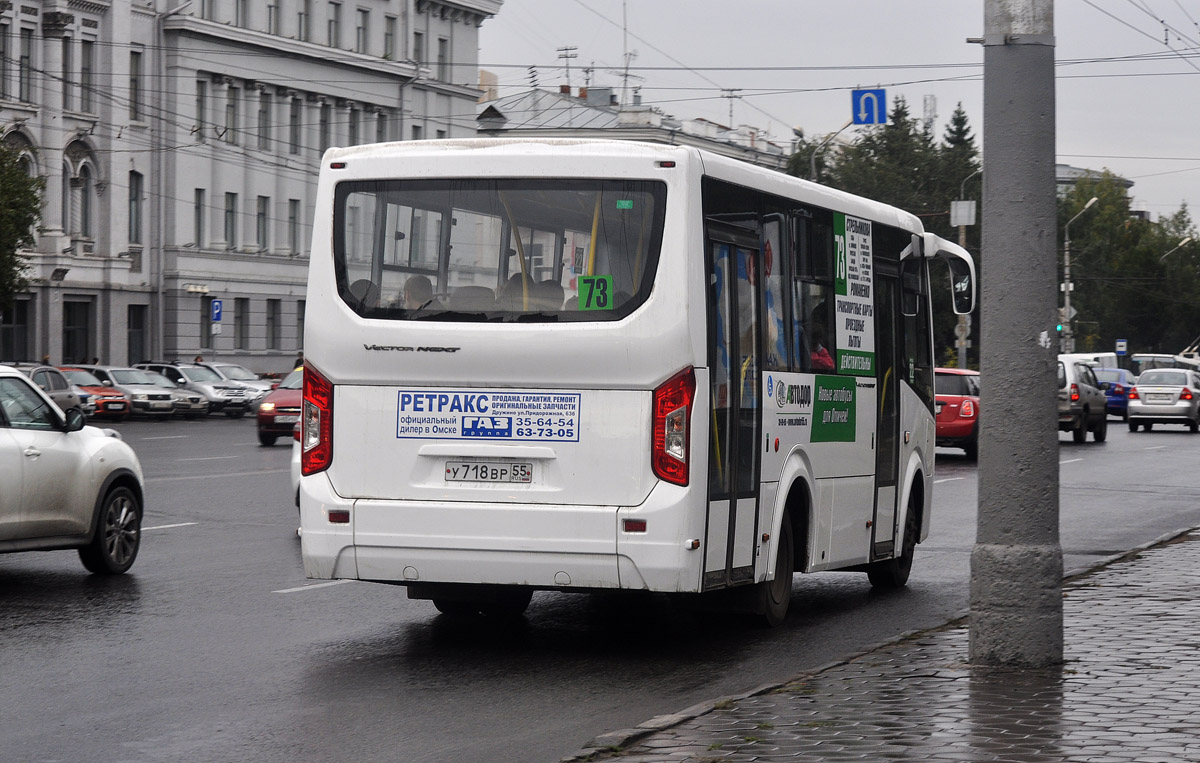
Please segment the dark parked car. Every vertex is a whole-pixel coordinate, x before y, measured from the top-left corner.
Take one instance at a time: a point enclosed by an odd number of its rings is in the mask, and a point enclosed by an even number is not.
[[[257,414],[257,425],[259,442],[264,446],[272,446],[277,438],[291,435],[296,424],[300,419],[302,403],[302,386],[303,382],[302,369],[296,369],[289,373],[276,388],[261,401]]]
[[[935,373],[936,413],[936,445],[962,448],[968,459],[975,460],[978,454],[979,402],[979,373],[968,369],[946,368],[936,368]]]
[[[1128,396],[1134,385],[1134,377],[1131,372],[1124,369],[1098,367],[1093,369],[1097,379],[1106,396],[1106,410],[1109,415],[1114,415],[1126,420],[1128,416]]]

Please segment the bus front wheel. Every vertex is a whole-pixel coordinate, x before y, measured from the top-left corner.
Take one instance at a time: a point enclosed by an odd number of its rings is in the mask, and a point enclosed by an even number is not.
[[[918,532],[918,523],[915,492],[910,499],[906,520],[901,554],[895,558],[871,564],[867,570],[868,578],[872,586],[879,589],[897,589],[906,586],[910,574],[914,556]]]

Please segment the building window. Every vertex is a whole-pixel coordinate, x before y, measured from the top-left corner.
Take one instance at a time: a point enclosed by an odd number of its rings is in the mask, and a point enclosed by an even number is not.
[[[397,19],[393,16],[385,16],[384,45],[383,57],[389,59],[395,59],[395,49],[396,27]]]
[[[327,43],[329,47],[339,47],[340,39],[341,3],[331,2],[329,6],[328,25],[328,39]]]
[[[387,114],[382,111],[378,113],[376,123],[376,134],[375,138],[376,142],[385,142],[388,138],[388,121]]]
[[[129,173],[129,243],[138,244],[142,243],[143,195],[143,178],[142,174],[134,171]]]
[[[450,81],[449,66],[449,41],[445,38],[439,38],[437,45],[437,79],[444,81]]]
[[[279,35],[278,20],[278,6],[273,3],[267,5],[267,30],[268,34],[275,35]]]
[[[207,128],[207,113],[208,109],[207,98],[207,82],[200,80],[196,80],[196,96],[195,100],[196,116],[196,129],[195,131],[198,142],[204,140]]]
[[[73,93],[74,88],[73,75],[73,40],[65,35],[62,39],[62,106],[64,110],[73,110]],[[4,86],[0,84],[0,92]],[[7,53],[0,53],[1,56]]]
[[[16,359],[32,357],[30,341],[30,307],[32,303],[30,300],[16,300],[0,314],[0,359]]]
[[[268,247],[268,213],[270,202],[269,197],[263,196],[258,196],[256,208],[256,242],[260,251],[265,251]]]
[[[18,99],[23,102],[32,102],[33,36],[33,29],[20,29],[20,52],[18,78]]]
[[[412,125],[411,130],[412,140],[421,140],[423,137],[423,129],[421,125]]]
[[[9,94],[8,88],[9,76],[9,59],[11,54],[10,50],[9,35],[9,26],[6,24],[0,24],[0,98],[7,98]]]
[[[129,90],[129,115],[131,120],[140,121],[142,117],[142,52],[133,50],[130,55]]]
[[[271,110],[272,102],[271,95],[265,91],[260,93],[258,115],[258,148],[266,150],[270,148]]]
[[[82,237],[91,237],[93,232],[92,227],[92,204],[91,200],[93,189],[92,174],[89,166],[85,165],[79,171],[78,180],[80,195],[79,212],[80,212],[78,232]]]
[[[213,334],[212,305],[214,298],[209,296],[204,296],[201,298],[200,321],[200,340],[199,344],[201,348],[210,349],[213,347]]]
[[[289,120],[289,154],[299,154],[301,149],[301,118],[302,102],[297,98],[293,98],[290,103]]]
[[[424,34],[421,32],[414,32],[413,37],[412,56],[413,60],[420,64],[424,63]]]
[[[276,350],[280,349],[280,334],[281,300],[277,299],[266,299],[266,348],[272,350]]]
[[[249,298],[236,298],[234,308],[235,349],[249,349],[249,324],[250,320],[249,311]]]
[[[300,201],[297,199],[289,199],[288,204],[288,244],[289,250],[292,254],[297,255],[301,253],[300,227]]]
[[[202,188],[194,189],[193,213],[194,235],[194,243],[197,249],[203,248],[205,241],[205,227],[206,191]]]
[[[367,54],[368,48],[369,10],[363,9],[358,9],[356,15],[357,20],[356,27],[355,51],[361,54]]]
[[[348,111],[348,145],[358,145],[359,141],[359,131],[360,113],[357,107],[350,107]]]
[[[319,149],[322,153],[331,146],[331,106],[327,103],[321,103],[319,111]]]
[[[435,135],[436,139],[441,140],[445,139],[447,136],[447,131],[440,129],[435,131]]]
[[[127,362],[131,364],[147,360],[149,356],[147,339],[148,333],[148,305],[129,305],[127,311]]]
[[[226,192],[225,197],[224,228],[225,242],[226,249],[231,250],[237,248],[237,194]]]
[[[305,322],[306,300],[297,300],[297,334],[296,349],[299,350],[303,349],[305,326]]]
[[[238,105],[240,97],[240,89],[235,87],[227,88],[226,115],[224,133],[224,139],[227,144],[237,144],[238,109]]]
[[[86,362],[93,356],[92,347],[92,302],[88,300],[65,300],[63,304],[62,343],[64,361],[70,363]]]
[[[83,112],[92,113],[94,109],[93,86],[94,88],[93,76],[95,60],[95,41],[85,40],[81,42],[80,81],[80,107]]]

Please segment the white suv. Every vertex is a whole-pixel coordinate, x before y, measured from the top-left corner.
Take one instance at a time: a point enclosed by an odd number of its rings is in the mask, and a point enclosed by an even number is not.
[[[1103,442],[1106,438],[1107,428],[1106,397],[1090,365],[1073,357],[1060,354],[1058,365],[1058,393],[1057,397],[1058,425],[1060,431],[1070,431],[1076,444],[1086,441],[1087,432],[1092,431],[1095,442]]]
[[[83,413],[76,407],[64,412],[40,389],[16,369],[0,365],[0,552],[77,548],[84,567],[96,574],[121,574],[131,567],[139,551],[143,500],[143,475],[137,456],[115,431],[85,425]]]

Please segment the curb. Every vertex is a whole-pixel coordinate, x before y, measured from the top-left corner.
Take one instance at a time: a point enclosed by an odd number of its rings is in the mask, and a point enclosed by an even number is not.
[[[585,763],[596,760],[601,755],[620,752],[625,748],[654,733],[665,730],[711,712],[720,706],[772,692],[796,682],[804,680],[849,663],[881,649],[915,637],[957,625],[969,618],[968,609],[951,617],[942,624],[918,630],[907,631],[891,638],[865,647],[843,658],[820,665],[783,681],[762,685],[744,692],[706,700],[674,713],[656,716],[632,728],[616,730],[602,734],[585,743],[580,751],[559,759],[561,763]],[[1069,582],[1188,534],[1200,530],[1198,526],[1174,530],[1124,552],[1105,557],[1095,562],[1065,571],[1062,581]]]

